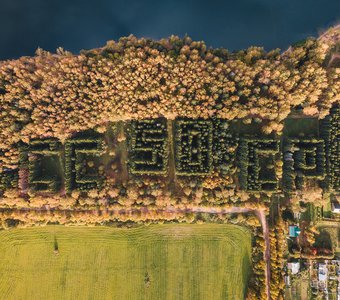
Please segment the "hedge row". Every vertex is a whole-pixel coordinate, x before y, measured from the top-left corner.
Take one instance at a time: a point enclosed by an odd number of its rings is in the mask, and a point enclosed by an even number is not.
[[[229,121],[216,118],[202,119],[176,118],[172,126],[168,126],[168,121],[164,118],[140,120],[132,121],[128,127],[128,138],[129,170],[132,174],[167,175],[169,165],[170,153],[174,150],[175,170],[178,175],[187,176],[206,176],[217,170],[219,175],[233,175],[236,170],[236,156],[239,170],[238,182],[241,189],[249,191],[278,191],[282,171],[278,167],[283,165],[284,172],[283,183],[283,190],[287,192],[303,188],[307,179],[323,180],[326,174],[329,186],[335,190],[339,190],[339,108],[334,108],[330,117],[322,122],[322,135],[325,141],[315,138],[284,138],[283,155],[283,161],[279,162],[281,157],[278,140],[247,137],[240,138],[229,130]],[[82,134],[80,136],[66,140],[64,148],[65,164],[62,163],[62,154],[63,148],[57,139],[32,140],[29,145],[21,143],[17,146],[20,150],[19,161],[20,169],[28,171],[30,187],[37,190],[56,191],[64,180],[67,193],[75,189],[90,189],[101,186],[104,179],[104,172],[99,172],[98,168],[105,143],[104,139],[98,134],[94,137],[86,137]],[[1,187],[18,185],[9,178],[17,179],[7,171],[1,175]],[[65,176],[49,171],[51,167],[61,171],[65,167]],[[168,133],[168,128],[173,128],[172,134]],[[328,158],[326,164],[325,150]],[[46,165],[54,165],[47,169]],[[168,137],[174,138],[171,142]]]
[[[213,147],[213,124],[211,120],[207,120],[199,119],[195,120],[191,119],[177,119],[175,122],[175,152],[176,172],[180,175],[202,175],[209,174],[213,168],[213,157],[212,153]]]
[[[9,188],[17,188],[18,186],[18,170],[6,170],[2,173],[0,173],[0,195],[5,190]]]
[[[239,143],[239,138],[231,133],[229,129],[230,124],[227,120],[221,119],[215,119],[213,122],[214,129],[213,132],[213,145],[212,149],[213,159],[213,164],[215,168],[219,171],[221,175],[225,175],[233,173],[235,166],[236,154]]]
[[[325,176],[326,164],[324,140],[320,139],[286,139],[284,147],[284,162],[283,167],[284,171],[283,182],[283,187],[286,192],[290,192],[297,189],[303,189],[305,183],[305,179],[323,180]]]
[[[326,165],[327,171],[327,181],[329,188],[339,192],[340,188],[340,110],[339,106],[332,108],[330,115],[325,118],[322,123],[322,128],[321,132],[323,137],[325,141],[325,148],[327,159]]]
[[[276,191],[278,188],[278,181],[274,170],[275,164],[275,157],[279,152],[279,141],[270,139],[244,138],[240,142],[239,155],[238,159],[240,172],[239,173],[239,182],[242,189],[249,191]],[[272,160],[272,169],[270,169],[262,163],[260,163],[260,158],[264,156]]]
[[[47,191],[53,193],[57,191],[60,187],[61,183],[61,177],[58,171],[61,167],[61,163],[60,156],[61,147],[60,143],[56,140],[52,139],[47,139],[43,140],[34,140],[29,144],[27,153],[29,177],[28,178],[30,189],[40,191]],[[49,165],[45,165],[47,164],[46,160],[48,160]]]
[[[130,172],[133,174],[166,174],[168,167],[168,145],[167,122],[163,117],[158,119],[150,119],[138,121],[132,121],[128,132],[129,134],[128,144],[129,154],[129,162]]]
[[[66,192],[70,192],[74,189],[84,190],[88,190],[94,188],[100,188],[104,178],[99,173],[90,175],[86,174],[86,170],[84,170],[84,167],[89,160],[90,159],[95,160],[103,154],[103,149],[104,143],[102,139],[96,138],[79,138],[77,139],[71,139],[66,141],[65,148],[65,188]]]

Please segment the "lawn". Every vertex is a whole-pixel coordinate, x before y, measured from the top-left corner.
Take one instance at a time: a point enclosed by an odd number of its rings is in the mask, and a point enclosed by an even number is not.
[[[107,227],[71,227],[55,226],[15,229],[0,232],[0,298],[8,300],[38,299],[117,299],[121,300],[130,299],[172,299],[176,300],[185,299],[244,299],[247,283],[251,270],[251,233],[240,226],[215,224],[193,225],[184,224],[178,225],[170,224],[168,225],[153,225],[127,229]]]
[[[284,136],[293,138],[302,137],[318,137],[319,127],[319,120],[316,118],[288,118],[285,120],[284,135]]]

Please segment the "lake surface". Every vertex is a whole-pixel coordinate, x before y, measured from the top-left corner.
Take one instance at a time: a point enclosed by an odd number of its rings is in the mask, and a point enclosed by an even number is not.
[[[37,47],[53,51],[59,46],[76,53],[81,49],[88,49],[103,46],[106,41],[133,34],[139,37],[145,36],[157,39],[174,34],[182,36],[186,33],[195,40],[204,40],[208,46],[227,48],[233,50],[245,48],[251,45],[264,46],[267,50],[275,48],[285,49],[291,44],[311,35],[317,35],[318,31],[326,28],[340,21],[340,0],[297,0],[293,1],[275,0],[236,0],[232,1],[200,0],[164,0],[160,1],[140,0],[104,0],[100,1],[78,0],[61,0],[57,1],[39,0],[22,1],[18,0],[2,0],[0,12],[0,37],[1,41],[0,54],[0,60],[27,55],[33,55]]]

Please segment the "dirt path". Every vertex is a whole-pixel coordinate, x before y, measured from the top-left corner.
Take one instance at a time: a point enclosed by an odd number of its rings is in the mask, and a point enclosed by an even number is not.
[[[263,210],[256,210],[256,214],[260,220],[262,225],[264,240],[265,238],[265,247],[264,258],[266,265],[265,274],[266,280],[266,284],[267,300],[271,299],[270,294],[270,248],[269,231],[268,224],[266,218],[266,216]]]

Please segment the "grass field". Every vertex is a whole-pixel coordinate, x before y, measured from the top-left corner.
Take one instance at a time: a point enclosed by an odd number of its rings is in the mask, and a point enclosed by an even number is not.
[[[284,136],[289,137],[300,137],[302,132],[304,135],[304,137],[318,137],[319,131],[319,120],[316,118],[287,118],[286,120],[285,118]]]
[[[129,229],[123,229],[107,227],[73,227],[51,226],[0,231],[0,299],[30,300],[49,299],[116,299],[123,300],[127,299],[188,300],[205,299],[209,300],[228,299],[243,299],[251,269],[251,234],[244,228],[232,225],[211,224],[199,225],[152,225]]]

